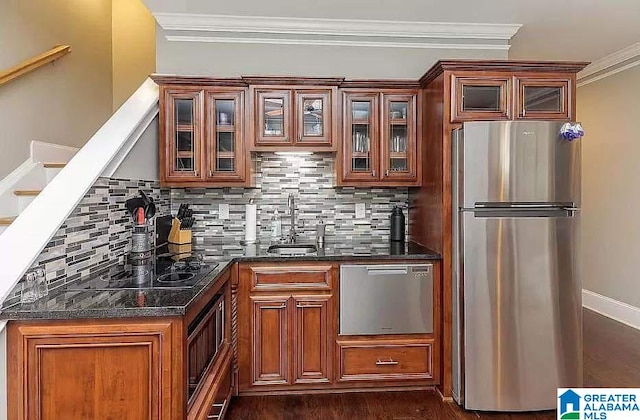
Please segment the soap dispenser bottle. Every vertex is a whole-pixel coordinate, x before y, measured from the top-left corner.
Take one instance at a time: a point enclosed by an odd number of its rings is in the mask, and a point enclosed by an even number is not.
[[[278,209],[275,209],[271,220],[271,236],[273,240],[280,240],[280,239],[282,235],[282,220],[280,215],[279,214]]]

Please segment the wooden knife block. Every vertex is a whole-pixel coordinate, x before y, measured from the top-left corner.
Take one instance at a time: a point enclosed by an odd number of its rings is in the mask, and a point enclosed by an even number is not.
[[[169,243],[168,248],[170,252],[176,254],[175,259],[182,259],[191,256],[192,248],[192,232],[190,229],[186,230],[180,230],[180,221],[175,217],[172,222],[172,226],[169,234],[168,241]]]

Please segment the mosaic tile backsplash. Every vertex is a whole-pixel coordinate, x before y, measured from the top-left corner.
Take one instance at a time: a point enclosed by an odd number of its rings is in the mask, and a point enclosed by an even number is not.
[[[256,188],[251,189],[233,188],[210,189],[200,188],[172,188],[171,193],[171,207],[174,215],[181,203],[189,203],[197,220],[193,230],[195,251],[206,249],[208,244],[218,244],[223,241],[239,241],[244,239],[245,206],[252,198],[258,209],[258,238],[269,241],[271,229],[271,219],[276,208],[281,216],[283,233],[288,233],[291,219],[285,215],[288,193],[294,193],[297,210],[297,231],[302,241],[315,239],[317,220],[323,219],[326,226],[326,241],[357,239],[370,236],[388,237],[390,228],[389,217],[394,204],[406,208],[408,201],[408,188],[335,188],[335,157],[327,154],[315,154],[307,156],[280,156],[269,152],[256,156]],[[219,220],[219,206],[222,202],[229,204],[229,220]],[[365,218],[355,219],[355,203],[365,203]]]
[[[301,241],[314,241],[317,221],[322,219],[326,225],[326,240],[330,242],[368,239],[373,236],[379,239],[388,239],[390,229],[389,216],[394,205],[408,206],[408,188],[335,188],[334,156],[327,154],[317,154],[306,156],[280,156],[269,152],[256,156],[256,188],[191,188],[160,188],[158,181],[142,181],[121,179],[99,178],[44,249],[31,268],[44,267],[50,289],[91,274],[118,260],[122,261],[130,249],[132,220],[124,205],[127,198],[138,195],[139,188],[153,197],[157,207],[157,215],[170,213],[175,215],[180,203],[190,203],[196,220],[193,230],[194,251],[205,251],[208,245],[230,242],[236,243],[244,239],[245,206],[252,198],[258,207],[258,236],[263,241],[270,241],[271,219],[276,208],[282,217],[282,230],[285,234],[289,231],[290,219],[286,214],[288,193],[293,193],[296,200],[297,231]],[[229,220],[219,220],[219,207],[221,203],[229,204]],[[20,282],[6,301],[6,305],[20,300]],[[355,219],[355,203],[365,204],[365,218]]]
[[[149,181],[138,181],[119,179],[99,178],[43,250],[31,268],[44,267],[49,288],[52,289],[101,269],[118,259],[122,260],[129,250],[130,244],[132,219],[124,207],[125,200],[138,194],[138,190],[142,190],[153,198],[157,206],[157,214],[168,213],[170,206],[170,195],[168,189],[160,189],[159,182]],[[7,299],[6,305],[19,298],[21,287],[20,282]]]

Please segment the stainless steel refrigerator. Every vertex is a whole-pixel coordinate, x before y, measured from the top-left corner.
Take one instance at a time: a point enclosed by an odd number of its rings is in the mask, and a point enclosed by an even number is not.
[[[562,123],[537,121],[469,122],[453,132],[452,147],[453,234],[452,238],[453,278],[453,397],[468,410],[519,411],[555,409],[557,399],[556,388],[582,386],[581,278],[577,260],[580,211],[581,142],[565,140],[560,134]]]

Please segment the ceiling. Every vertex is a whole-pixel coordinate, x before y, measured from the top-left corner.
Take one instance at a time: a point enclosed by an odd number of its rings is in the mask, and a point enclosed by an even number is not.
[[[205,0],[143,0],[153,13],[182,13],[208,15],[224,15],[373,20],[472,23],[523,24],[521,28],[511,41],[510,58],[542,60],[574,60],[593,61],[640,41],[640,0],[529,0],[478,0],[325,0],[312,2],[301,0],[237,0],[233,1]]]

